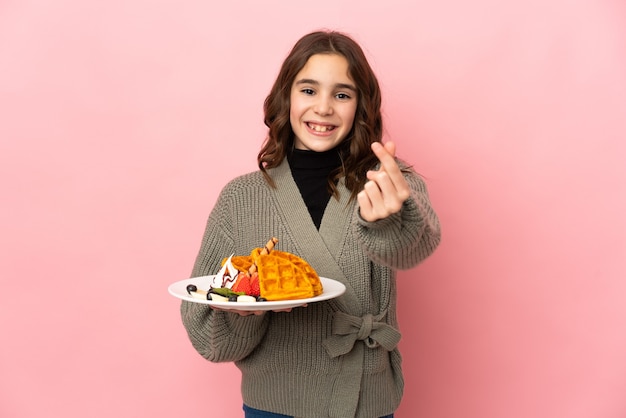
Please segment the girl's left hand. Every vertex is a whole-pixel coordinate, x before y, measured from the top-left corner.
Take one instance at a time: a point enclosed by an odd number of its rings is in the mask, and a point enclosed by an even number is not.
[[[360,206],[360,214],[363,219],[370,222],[385,218],[400,211],[404,202],[410,197],[410,189],[403,175],[394,158],[396,149],[394,143],[389,141],[384,144],[378,142],[374,142],[371,147],[373,151],[381,163],[379,170],[371,170],[367,172],[367,176],[368,180],[365,184],[363,190],[357,195],[357,199]]]

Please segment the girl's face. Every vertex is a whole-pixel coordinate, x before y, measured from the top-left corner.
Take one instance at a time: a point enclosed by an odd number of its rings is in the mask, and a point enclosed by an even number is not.
[[[291,88],[290,101],[290,121],[292,129],[295,135],[294,144],[296,149],[309,150],[320,152],[330,150],[343,141],[352,128],[357,106],[357,88],[348,71],[348,62],[342,55],[334,54],[317,54],[310,57],[305,65],[297,75]]]

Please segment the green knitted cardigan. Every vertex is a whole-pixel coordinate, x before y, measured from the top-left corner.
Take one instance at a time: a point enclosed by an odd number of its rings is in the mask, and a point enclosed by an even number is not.
[[[393,413],[400,403],[404,384],[401,369],[401,358],[396,345],[400,338],[396,313],[396,270],[414,267],[434,251],[441,239],[438,219],[430,204],[425,184],[412,169],[405,176],[413,192],[401,211],[386,219],[370,223],[360,218],[356,201],[349,202],[349,192],[340,180],[339,184],[340,198],[329,200],[319,231],[313,223],[285,160],[280,166],[269,171],[277,186],[270,187],[259,171],[240,176],[228,183],[221,193],[210,215],[191,277],[216,274],[223,258],[231,254],[248,254],[252,248],[263,246],[271,236],[279,238],[277,249],[294,253],[308,261],[321,276],[341,281],[348,288],[344,295],[331,301],[319,302],[288,312],[269,312],[259,316],[240,316],[234,313],[213,310],[202,304],[181,302],[182,320],[193,346],[203,357],[213,362],[234,362],[242,373],[242,394],[244,403],[254,408],[304,418],[378,417]],[[216,385],[207,379],[207,386]]]

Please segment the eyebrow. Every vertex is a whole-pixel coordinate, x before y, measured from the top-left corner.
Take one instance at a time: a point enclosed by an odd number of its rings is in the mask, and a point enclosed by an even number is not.
[[[357,90],[355,86],[351,84],[342,83],[338,83],[333,86],[337,89],[347,89],[352,91],[356,93],[358,91]],[[301,79],[296,81],[295,85],[309,84],[318,86],[320,83],[317,81],[313,79]]]

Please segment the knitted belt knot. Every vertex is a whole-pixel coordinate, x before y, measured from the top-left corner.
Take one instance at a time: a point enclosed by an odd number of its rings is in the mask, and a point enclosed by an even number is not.
[[[373,322],[373,314],[365,314],[362,318],[360,327],[357,334],[357,340],[373,340],[369,337],[372,330]],[[374,341],[377,346],[379,344]]]
[[[333,358],[350,352],[357,340],[363,341],[368,348],[376,348],[381,346],[388,351],[392,351],[396,346],[400,339],[400,334],[397,330],[381,320],[386,315],[386,311],[376,317],[371,314],[367,314],[360,317],[347,314],[343,312],[335,312],[332,324],[332,334],[324,341],[324,345],[327,352]]]

